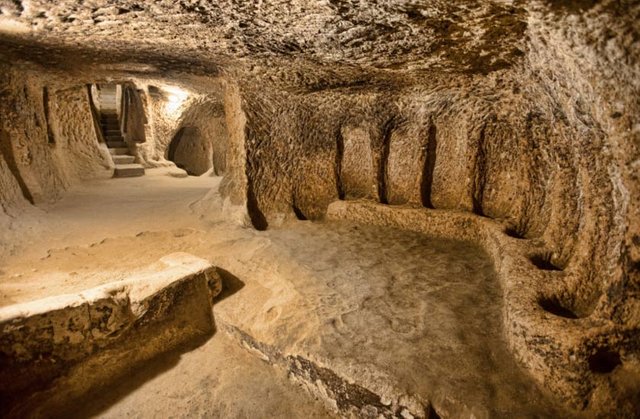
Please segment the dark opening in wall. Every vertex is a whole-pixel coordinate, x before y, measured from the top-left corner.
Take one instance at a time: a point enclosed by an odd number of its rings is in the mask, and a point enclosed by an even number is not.
[[[441,416],[440,416],[432,405],[430,405],[427,410],[426,415],[427,419],[441,419]]]
[[[480,130],[477,146],[477,149],[475,163],[475,177],[473,187],[472,199],[473,213],[480,216],[486,216],[483,209],[484,191],[486,180],[485,178],[487,166],[485,146],[485,134],[486,126]]]
[[[432,193],[433,177],[436,163],[437,135],[436,126],[433,123],[429,128],[426,150],[426,154],[421,185],[421,197],[423,206],[427,208],[434,208],[431,198]]]
[[[181,127],[176,133],[171,141],[169,145],[168,152],[168,159],[172,161],[176,161],[175,160],[176,151],[178,147],[179,146],[185,131],[185,127]]]
[[[547,290],[538,297],[537,301],[540,307],[547,312],[557,316],[569,319],[581,319],[591,316],[596,308],[602,294],[599,290],[593,290],[587,293],[583,292],[577,292],[570,286],[566,284],[552,290]]]
[[[520,228],[516,227],[506,227],[504,231],[506,235],[513,238],[520,239],[526,239],[525,233]]]
[[[43,99],[43,109],[45,117],[46,127],[46,131],[49,144],[55,144],[55,137],[51,126],[50,119],[50,101],[48,89],[47,87],[43,87],[42,95]]]
[[[124,99],[122,102],[122,113],[121,111],[122,119],[122,131],[125,135],[127,133],[129,124],[129,119],[130,107],[133,100],[131,90],[130,88],[124,87],[123,92]]]
[[[604,374],[612,372],[617,366],[621,365],[620,355],[616,352],[611,351],[606,349],[600,349],[588,358],[589,367],[591,371],[595,373]]]
[[[561,271],[564,269],[558,266],[552,262],[552,257],[551,253],[542,253],[540,254],[534,254],[529,257],[530,261],[538,268],[542,270],[555,271]]]
[[[292,207],[293,210],[298,220],[305,221],[307,220],[307,218],[297,205],[293,204]]]
[[[250,181],[247,190],[247,208],[248,214],[253,225],[256,230],[262,231],[267,230],[268,226],[267,220],[260,208],[254,190]]]
[[[344,200],[345,194],[342,179],[342,167],[344,155],[344,139],[340,128],[338,128],[336,134],[336,146],[335,169],[336,185],[338,197],[340,200]]]
[[[556,298],[550,298],[544,297],[540,298],[538,302],[541,307],[546,311],[557,316],[572,319],[577,319],[579,316],[575,314],[572,310],[566,307]]]

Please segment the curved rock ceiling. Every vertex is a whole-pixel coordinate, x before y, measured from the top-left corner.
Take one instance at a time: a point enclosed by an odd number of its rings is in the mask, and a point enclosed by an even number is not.
[[[125,63],[124,67],[105,68],[135,72],[176,71],[210,76],[220,70],[237,77],[259,78],[287,86],[309,87],[312,91],[328,87],[389,86],[424,84],[454,75],[484,75],[522,63],[536,39],[554,36],[543,28],[562,29],[568,38],[585,29],[592,33],[592,47],[630,30],[633,38],[638,30],[629,24],[633,18],[617,19],[630,14],[625,2],[607,2],[601,6],[587,0],[527,2],[505,0],[483,1],[409,1],[405,0],[383,1],[346,0],[306,1],[302,0],[256,1],[231,0],[133,1],[96,0],[86,1],[1,0],[0,5],[0,40],[5,46],[3,54],[8,61],[28,57],[51,67],[77,68],[84,63]],[[567,29],[566,21],[576,25]]]
[[[170,46],[178,51],[194,51],[212,58],[222,55],[230,57],[255,59],[290,58],[302,59],[322,65],[334,64],[398,70],[435,70],[474,72],[484,72],[507,67],[524,54],[521,49],[526,25],[523,8],[503,2],[435,1],[430,2],[400,1],[282,1],[264,2],[228,1],[212,2],[199,0],[147,2],[137,1],[50,2],[44,1],[12,2],[2,8],[4,15],[34,30],[42,36],[52,36],[77,44],[80,36],[83,44],[100,46],[122,42],[157,49]]]

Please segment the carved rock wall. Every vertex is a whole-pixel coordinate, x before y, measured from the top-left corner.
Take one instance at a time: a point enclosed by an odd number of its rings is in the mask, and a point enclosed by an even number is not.
[[[510,4],[503,2],[429,2],[428,6],[400,2],[331,1],[311,4],[302,1],[248,2],[120,2],[118,6],[99,0],[91,7],[70,1],[3,2],[2,20],[11,22],[14,33],[6,36],[3,56],[14,59],[27,51],[32,61],[51,63],[60,72],[85,74],[96,67],[132,78],[174,77],[196,92],[207,90],[204,100],[189,100],[182,115],[166,119],[165,98],[151,93],[147,102],[152,142],[140,149],[143,161],[163,163],[172,137],[182,126],[198,124],[204,132],[214,131],[215,97],[222,97],[228,139],[221,191],[232,205],[242,205],[258,230],[278,225],[288,218],[321,219],[334,200],[364,198],[398,209],[406,205],[427,212],[459,214],[491,221],[504,228],[504,234],[532,244],[524,276],[531,310],[512,311],[522,328],[506,327],[512,342],[534,342],[554,336],[586,336],[584,340],[560,340],[542,356],[526,345],[514,344],[514,351],[530,371],[555,371],[536,375],[540,381],[579,410],[611,399],[620,413],[630,413],[634,394],[618,391],[617,381],[637,376],[640,353],[640,135],[640,3],[633,1],[538,1]],[[44,95],[38,86],[20,90],[21,81],[5,81],[2,128],[4,165],[0,160],[0,173],[15,175],[2,180],[7,187],[2,196],[8,203],[21,193],[26,200],[53,200],[79,172],[62,163],[59,153],[52,152],[39,103]],[[66,61],[80,35],[84,41],[78,65]],[[211,97],[209,81],[222,78],[223,92]],[[505,305],[513,307],[516,299],[525,297],[507,293]],[[37,169],[27,169],[31,160],[42,162]],[[23,78],[13,69],[8,80]],[[58,90],[47,93],[54,101]],[[18,32],[38,35],[36,40]]]
[[[4,180],[9,184],[8,191],[14,190],[17,183],[24,199],[33,203],[50,202],[60,197],[61,193],[77,180],[91,178],[110,168],[105,148],[101,148],[94,128],[89,102],[88,87],[65,81],[19,70],[4,66],[3,70],[1,112],[3,116],[1,123],[3,165],[12,175]],[[3,204],[9,206],[15,203],[15,193],[11,193]]]

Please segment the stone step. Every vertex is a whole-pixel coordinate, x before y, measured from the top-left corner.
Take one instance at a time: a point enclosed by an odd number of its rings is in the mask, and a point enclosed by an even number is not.
[[[107,144],[108,148],[115,148],[113,149],[122,148],[127,148],[127,143],[123,141],[119,141],[115,140],[116,141],[111,141],[107,140]]]
[[[116,165],[120,165],[133,164],[135,161],[135,156],[127,155],[115,155],[113,156],[112,157],[113,161]]]
[[[123,142],[124,140],[124,138],[120,135],[108,135],[110,136],[105,136],[105,140],[108,142]]]
[[[133,163],[131,164],[116,164],[113,177],[134,177],[143,176],[145,173],[145,168],[140,164]]]
[[[109,153],[110,151],[111,155],[129,155],[129,149],[127,148],[121,147],[123,148],[109,148]]]

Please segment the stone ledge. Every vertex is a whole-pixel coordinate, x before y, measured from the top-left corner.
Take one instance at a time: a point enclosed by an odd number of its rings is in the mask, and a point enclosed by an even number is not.
[[[329,368],[322,365],[307,355],[296,355],[283,353],[277,348],[263,342],[257,341],[253,336],[222,320],[221,329],[244,347],[249,352],[271,365],[283,367],[288,373],[291,380],[300,384],[306,388],[308,392],[324,402],[328,408],[344,417],[389,418],[414,417],[439,417],[428,415],[435,413],[432,406],[423,406],[420,402],[410,395],[405,394],[397,398],[387,398]]]
[[[197,339],[210,335],[214,330],[212,311],[212,300],[221,290],[221,280],[214,267],[206,261],[186,253],[175,253],[164,257],[134,277],[111,283],[75,294],[52,297],[0,309],[0,397],[2,416],[22,416],[33,413],[35,408],[41,412],[79,396],[96,387],[125,373],[136,364]]]
[[[489,254],[503,289],[503,325],[508,344],[518,360],[540,384],[574,408],[598,414],[616,413],[623,416],[637,408],[637,388],[627,384],[637,373],[631,361],[626,367],[619,354],[636,346],[640,330],[616,324],[599,316],[597,311],[584,318],[566,318],[544,308],[540,301],[539,284],[557,281],[560,276],[577,275],[573,269],[566,269],[562,272],[546,271],[532,263],[531,256],[545,249],[541,240],[524,240],[511,237],[505,232],[506,227],[498,221],[465,212],[419,208],[408,206],[385,205],[366,200],[334,201],[328,208],[327,219],[355,221],[372,225],[385,226],[471,242],[480,246]],[[602,357],[605,365],[594,365]],[[611,346],[618,348],[616,353],[608,351]],[[615,359],[617,363],[607,362],[608,358]]]

